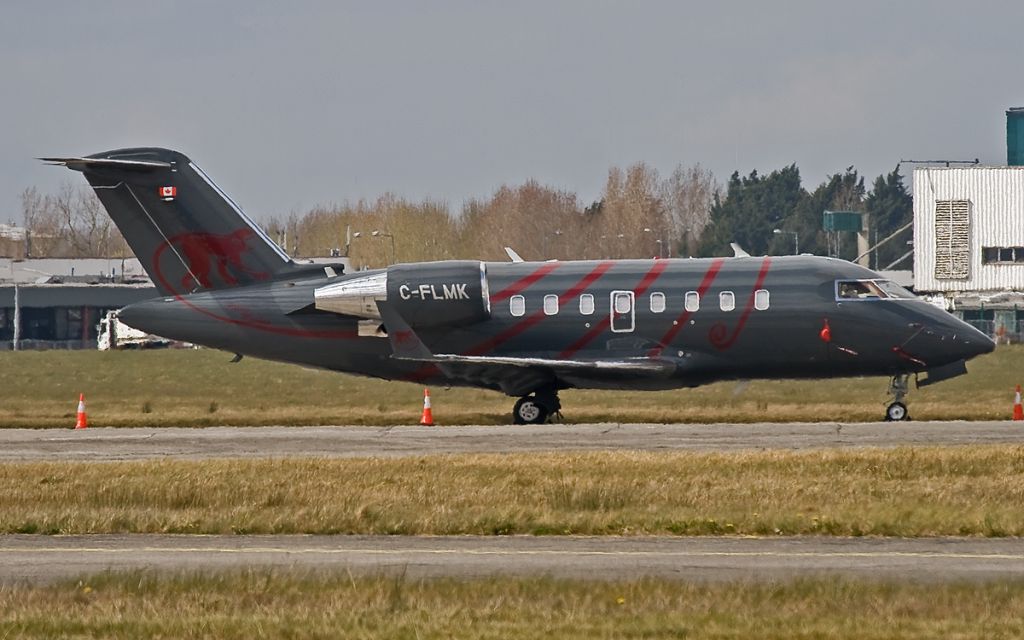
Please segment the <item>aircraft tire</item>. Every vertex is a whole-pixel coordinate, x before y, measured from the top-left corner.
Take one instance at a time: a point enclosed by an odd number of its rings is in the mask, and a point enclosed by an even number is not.
[[[514,424],[542,424],[546,422],[549,414],[548,410],[533,396],[526,396],[518,400],[515,404],[513,411]]]
[[[893,402],[886,408],[886,421],[904,421],[909,420],[908,411],[906,405],[901,402]]]

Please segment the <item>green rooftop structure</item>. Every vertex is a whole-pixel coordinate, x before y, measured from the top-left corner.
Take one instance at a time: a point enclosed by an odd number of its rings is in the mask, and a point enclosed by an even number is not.
[[[1007,166],[1020,166],[1024,165],[1024,108],[1019,107],[1006,110],[1007,123],[1006,127],[1007,133]]]

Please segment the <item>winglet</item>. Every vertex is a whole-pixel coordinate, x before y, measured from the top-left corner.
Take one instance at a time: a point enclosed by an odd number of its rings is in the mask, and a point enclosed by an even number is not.
[[[513,249],[510,247],[503,247],[508,256],[510,260],[514,263],[524,262],[523,258]]]
[[[734,257],[750,257],[750,254],[741,247],[738,243],[732,242],[730,246],[734,252]]]
[[[415,332],[394,308],[385,301],[379,299],[376,303],[385,327],[395,358],[409,360],[432,360],[434,356]]]

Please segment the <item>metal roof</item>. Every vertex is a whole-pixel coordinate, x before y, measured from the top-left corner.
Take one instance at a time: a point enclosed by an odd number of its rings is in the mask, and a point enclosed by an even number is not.
[[[137,258],[38,258],[20,259],[0,258],[0,283],[16,283],[20,284],[43,283],[54,279],[65,280],[73,278],[78,281],[96,281],[101,282],[124,278],[135,281],[149,282],[149,279]]]
[[[129,285],[107,284],[90,285],[84,284],[44,284],[42,285],[18,285],[19,303],[21,307],[45,308],[50,307],[93,307],[116,308],[160,296],[152,285]],[[0,285],[0,308],[13,308],[15,288],[14,284]]]

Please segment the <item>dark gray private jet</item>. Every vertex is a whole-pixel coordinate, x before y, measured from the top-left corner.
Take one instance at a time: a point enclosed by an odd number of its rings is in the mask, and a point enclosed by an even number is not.
[[[514,262],[447,261],[393,265],[384,269],[347,274],[341,266],[305,265],[294,262],[187,156],[165,148],[132,148],[76,157],[42,159],[83,173],[162,295],[120,311],[122,321],[143,331],[245,355],[394,380],[490,388],[518,398],[512,415],[516,423],[541,423],[560,411],[559,390],[572,388],[657,390],[696,386],[716,381],[779,378],[830,378],[877,375],[891,377],[887,420],[908,419],[905,399],[912,374],[920,386],[966,373],[965,360],[993,350],[995,344],[979,331],[863,267],[837,259],[810,256],[691,259]]]

